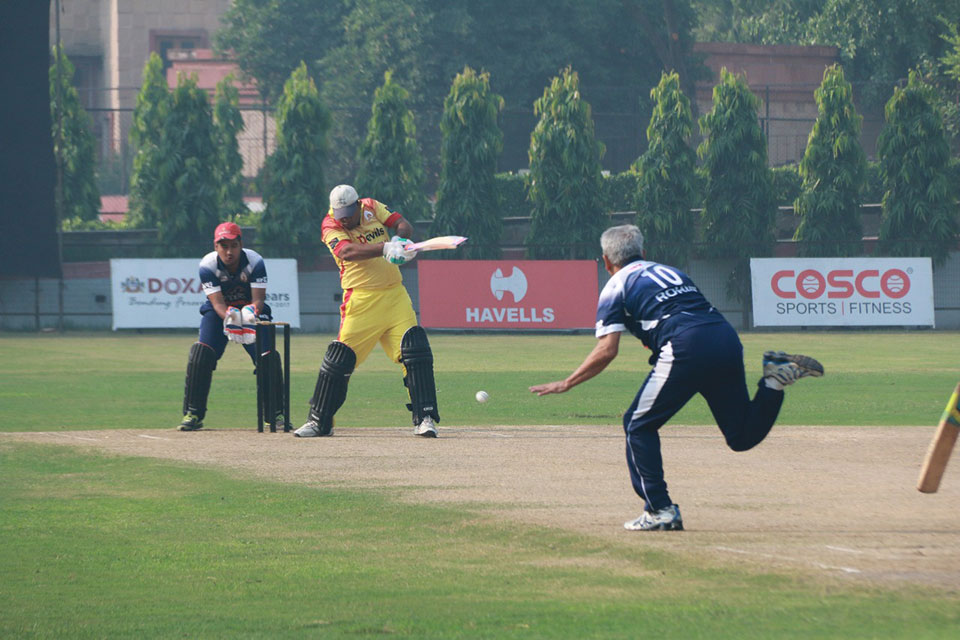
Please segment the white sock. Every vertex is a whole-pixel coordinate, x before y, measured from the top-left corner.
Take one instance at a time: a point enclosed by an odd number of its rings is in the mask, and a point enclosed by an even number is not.
[[[764,377],[763,380],[768,388],[781,391],[784,389],[784,385],[773,377]]]

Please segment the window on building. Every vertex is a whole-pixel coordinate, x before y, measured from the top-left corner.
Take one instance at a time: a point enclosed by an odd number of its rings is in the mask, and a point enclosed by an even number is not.
[[[197,30],[167,31],[151,31],[150,35],[151,51],[158,53],[163,61],[165,71],[176,60],[190,59],[194,50],[208,48],[210,43],[205,29]]]

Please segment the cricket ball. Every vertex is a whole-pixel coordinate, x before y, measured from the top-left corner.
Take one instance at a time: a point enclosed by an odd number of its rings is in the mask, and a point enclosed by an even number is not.
[[[475,397],[478,403],[486,403],[489,399],[489,394],[483,390],[476,392]]]

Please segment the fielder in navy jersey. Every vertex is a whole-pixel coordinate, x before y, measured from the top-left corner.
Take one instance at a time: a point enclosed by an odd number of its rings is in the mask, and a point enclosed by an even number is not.
[[[623,417],[629,473],[635,491],[644,501],[643,515],[623,525],[629,530],[683,530],[679,508],[670,498],[664,476],[658,430],[698,392],[705,398],[730,449],[743,452],[759,444],[771,430],[783,402],[783,387],[805,376],[823,376],[823,367],[813,358],[776,351],[764,352],[762,377],[752,401],[746,388],[742,346],[734,328],[714,309],[688,276],[674,267],[643,260],[643,235],[635,225],[623,225],[607,229],[600,238],[604,264],[611,277],[599,296],[595,334],[599,342],[579,367],[564,380],[529,387],[537,395],[561,393],[599,374],[618,354],[620,334],[628,330],[650,348],[653,367]]]
[[[239,226],[230,221],[217,226],[214,235],[214,250],[203,257],[199,264],[199,277],[203,291],[207,298],[200,308],[201,319],[198,340],[191,347],[188,358],[183,405],[183,418],[178,428],[182,432],[202,429],[213,372],[229,341],[226,329],[228,318],[236,314],[236,324],[240,324],[240,310],[246,306],[251,321],[271,319],[271,309],[266,303],[267,272],[263,258],[257,252],[242,247],[242,233]],[[256,364],[255,345],[251,341],[242,345]],[[264,345],[266,350],[272,353],[273,345]]]

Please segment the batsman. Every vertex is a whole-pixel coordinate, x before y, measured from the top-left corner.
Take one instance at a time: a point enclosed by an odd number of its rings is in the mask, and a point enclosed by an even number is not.
[[[411,300],[403,284],[399,266],[415,258],[417,252],[410,247],[413,227],[400,213],[392,212],[383,204],[372,198],[360,199],[355,188],[349,185],[338,185],[329,195],[329,210],[322,224],[322,239],[339,267],[342,291],[341,320],[338,338],[331,342],[323,358],[306,423],[293,433],[298,437],[332,436],[335,415],[346,399],[349,379],[355,368],[364,361],[378,342],[391,360],[401,365],[410,401],[407,407],[411,412],[415,436],[436,438],[439,418],[433,369],[433,357],[426,333],[418,324]]]

